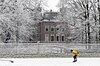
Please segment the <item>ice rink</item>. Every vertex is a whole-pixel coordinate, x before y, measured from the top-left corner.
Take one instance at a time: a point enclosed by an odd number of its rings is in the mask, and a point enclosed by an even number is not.
[[[22,58],[12,58],[10,59],[0,58],[0,66],[100,66],[100,58],[78,58],[78,61],[74,63],[72,62],[73,60],[73,58],[26,58],[28,59]],[[13,63],[12,63],[6,60],[12,60],[15,62]]]

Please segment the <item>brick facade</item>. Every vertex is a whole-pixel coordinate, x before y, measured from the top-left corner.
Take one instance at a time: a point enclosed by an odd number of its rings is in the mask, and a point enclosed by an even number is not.
[[[65,32],[65,26],[64,28],[65,23],[64,22],[60,22],[48,21],[41,21],[43,22],[39,22],[38,25],[38,40],[41,42],[65,42],[65,35],[66,37]]]

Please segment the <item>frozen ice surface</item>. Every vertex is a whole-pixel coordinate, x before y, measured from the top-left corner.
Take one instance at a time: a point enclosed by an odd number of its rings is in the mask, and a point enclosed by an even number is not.
[[[10,61],[0,61],[0,66],[100,66],[100,58],[78,58],[78,61],[76,62],[72,62],[73,60],[73,58],[15,58],[9,59],[3,58],[3,60],[13,60],[14,62],[15,63],[8,62]],[[2,58],[0,59],[2,60]]]

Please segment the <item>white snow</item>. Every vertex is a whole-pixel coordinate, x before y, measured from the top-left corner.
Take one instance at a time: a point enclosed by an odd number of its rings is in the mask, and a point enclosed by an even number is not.
[[[15,58],[11,59],[1,58],[0,60],[12,60],[15,62],[13,63],[12,63],[8,61],[0,61],[0,66],[100,66],[100,58],[78,58],[78,61],[74,63],[72,62],[73,60],[73,58]]]

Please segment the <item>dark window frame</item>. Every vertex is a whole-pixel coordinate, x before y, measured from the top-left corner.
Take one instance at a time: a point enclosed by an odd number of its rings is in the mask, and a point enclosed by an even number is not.
[[[54,41],[54,36],[51,36],[51,41]]]
[[[57,32],[59,29],[60,28],[56,28]]]
[[[65,38],[64,40],[65,36],[61,36],[61,41],[65,41]]]
[[[54,28],[51,28],[51,31],[54,31]]]
[[[49,28],[45,28],[46,31],[49,31]]]
[[[59,41],[59,36],[56,36],[56,40]]]

